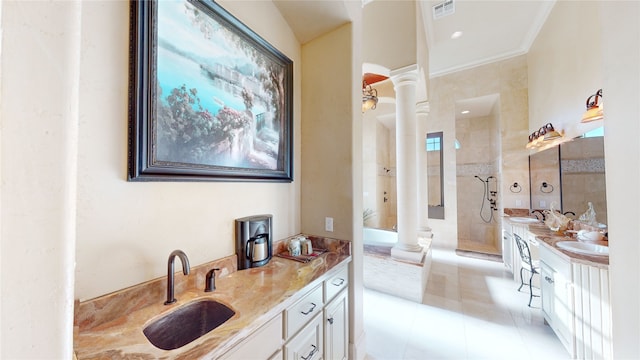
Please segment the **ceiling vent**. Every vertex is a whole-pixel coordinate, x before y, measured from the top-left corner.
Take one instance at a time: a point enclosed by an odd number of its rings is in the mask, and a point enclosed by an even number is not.
[[[455,11],[455,7],[454,0],[445,0],[445,1],[437,4],[433,6],[432,10],[433,12],[433,19],[435,20],[453,14]]]

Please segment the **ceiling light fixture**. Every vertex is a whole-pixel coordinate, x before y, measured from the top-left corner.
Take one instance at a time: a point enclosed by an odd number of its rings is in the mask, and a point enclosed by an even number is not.
[[[602,90],[603,89],[599,89],[595,94],[588,97],[586,101],[586,111],[583,116],[581,122],[583,123],[604,119],[603,113]]]
[[[462,113],[460,114],[467,114],[471,112],[468,110],[464,110],[460,112]]]
[[[453,34],[452,32],[451,39],[456,39],[460,38],[463,34],[463,32],[461,31],[455,31]]]
[[[376,108],[378,101],[377,90],[373,88],[363,80],[362,87],[362,111],[363,113],[368,110],[373,110]]]

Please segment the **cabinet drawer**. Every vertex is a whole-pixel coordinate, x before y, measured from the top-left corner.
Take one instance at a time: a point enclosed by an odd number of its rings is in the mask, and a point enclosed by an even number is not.
[[[323,358],[323,346],[324,342],[323,335],[323,317],[319,312],[303,329],[300,333],[293,337],[285,346],[285,360],[318,360]]]
[[[569,261],[565,260],[550,249],[547,246],[543,245],[539,249],[539,254],[541,262],[543,262],[555,271],[563,274],[566,278],[571,279],[571,265]]]
[[[344,266],[335,275],[328,279],[324,283],[325,303],[327,303],[337,294],[343,289],[348,286],[349,272],[348,266]]]
[[[253,359],[282,359],[282,354],[281,350],[282,342],[282,315],[279,314],[241,343],[222,356],[220,359],[229,360],[238,359],[236,360]]]
[[[324,305],[323,300],[323,290],[321,285],[320,285],[306,295],[298,302],[285,310],[285,321],[286,325],[284,330],[286,339],[290,338],[317,314],[321,313]]]

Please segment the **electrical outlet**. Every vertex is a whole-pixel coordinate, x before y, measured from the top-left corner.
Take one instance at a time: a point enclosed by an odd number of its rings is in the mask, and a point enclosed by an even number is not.
[[[325,231],[332,232],[333,232],[333,218],[331,217],[326,217],[325,220]]]
[[[522,205],[522,201],[520,200],[516,200],[515,203],[516,207],[521,207]]]
[[[540,208],[544,209],[545,207],[546,209],[546,201],[542,200],[539,202]]]

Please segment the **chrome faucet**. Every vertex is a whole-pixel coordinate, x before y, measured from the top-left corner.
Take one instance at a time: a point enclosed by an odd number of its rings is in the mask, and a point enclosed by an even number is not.
[[[167,305],[174,303],[176,300],[174,296],[174,264],[176,256],[180,258],[183,270],[183,274],[187,276],[190,272],[190,268],[188,259],[186,255],[183,251],[179,250],[175,250],[169,255],[168,262],[168,266],[167,289],[167,299],[164,304]]]

